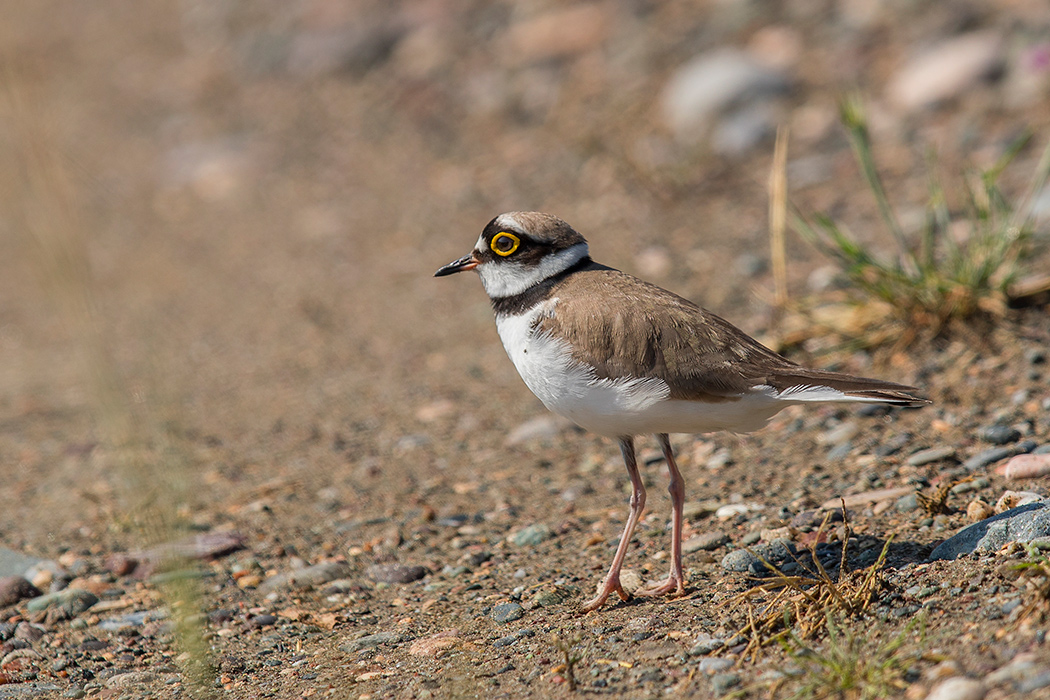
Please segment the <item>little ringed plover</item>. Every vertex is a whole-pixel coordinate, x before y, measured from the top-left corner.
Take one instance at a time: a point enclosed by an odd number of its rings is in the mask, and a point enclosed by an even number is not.
[[[493,305],[498,332],[507,353],[527,386],[550,409],[589,431],[617,439],[633,486],[629,515],[609,571],[596,597],[582,606],[583,613],[601,607],[613,591],[626,601],[629,596],[620,583],[620,572],[633,532],[645,505],[646,495],[635,458],[634,435],[656,433],[668,465],[672,506],[671,568],[667,579],[634,592],[643,596],[684,594],[682,559],[682,516],[685,486],[668,438],[668,433],[747,432],[761,428],[775,414],[790,405],[829,402],[854,402],[912,406],[928,403],[911,386],[803,367],[780,356],[718,316],[673,293],[592,260],[584,237],[556,216],[534,212],[512,212],[499,215],[487,224],[471,253],[437,270],[435,277],[475,269]]]

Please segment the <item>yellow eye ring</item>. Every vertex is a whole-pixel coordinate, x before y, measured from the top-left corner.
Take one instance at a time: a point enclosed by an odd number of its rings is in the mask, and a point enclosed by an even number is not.
[[[498,255],[504,257],[511,255],[520,247],[520,238],[513,234],[506,232],[500,232],[493,237],[490,246],[491,250]],[[499,247],[498,244],[505,239],[508,239],[511,243],[510,248]]]

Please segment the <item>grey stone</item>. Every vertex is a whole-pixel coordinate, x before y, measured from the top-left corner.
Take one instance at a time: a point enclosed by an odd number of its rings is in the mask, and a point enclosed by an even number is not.
[[[369,649],[385,644],[395,644],[401,641],[401,635],[397,632],[391,631],[387,631],[364,636],[346,643],[340,645],[339,649],[345,652],[351,653],[355,653],[362,650]]]
[[[1003,60],[1002,38],[996,30],[972,32],[942,40],[920,55],[907,62],[888,83],[887,91],[890,101],[907,111],[919,110],[958,96],[973,88],[979,81],[994,73]]]
[[[116,632],[123,629],[138,628],[143,626],[148,622],[160,621],[167,618],[167,612],[159,610],[153,610],[151,611],[138,611],[102,620],[98,623],[98,628],[112,632]]]
[[[424,578],[428,572],[425,567],[417,565],[396,564],[372,565],[366,571],[367,576],[378,583],[399,584],[406,584]]]
[[[23,576],[32,567],[39,564],[45,560],[23,554],[14,550],[0,547],[0,576]]]
[[[760,559],[764,559],[770,563],[776,565],[790,558],[793,553],[791,545],[787,540],[778,539],[771,543],[753,546],[750,551],[744,549],[734,550],[723,557],[721,564],[723,568],[729,571],[740,572],[750,571],[757,567],[766,568]]]
[[[99,601],[98,596],[88,591],[80,589],[66,589],[55,593],[51,593],[31,599],[26,605],[27,609],[31,612],[38,612],[50,609],[57,609],[66,617],[73,617],[85,611]]]
[[[904,513],[916,511],[919,507],[917,495],[918,494],[912,493],[899,498],[896,502],[895,506],[898,512]]]
[[[0,579],[0,608],[7,607],[13,605],[26,598],[32,598],[41,595],[41,591],[31,584],[28,580],[21,576],[5,576]]]
[[[264,594],[279,588],[294,588],[299,589],[315,587],[327,582],[345,578],[350,575],[350,568],[346,563],[333,561],[325,562],[275,575],[263,582],[259,589]]]
[[[493,620],[499,623],[504,624],[521,619],[524,615],[524,608],[520,605],[516,603],[505,603],[495,606],[492,610],[490,615]]]
[[[702,550],[714,550],[726,544],[729,540],[728,535],[716,531],[701,534],[691,537],[683,542],[683,552],[687,554]]]
[[[994,424],[980,429],[978,432],[978,438],[995,445],[1004,445],[1015,442],[1021,438],[1021,432],[1013,427],[1000,424]]]
[[[51,698],[62,689],[60,686],[48,683],[30,684],[14,684],[0,685],[0,700],[25,700],[39,698]]]
[[[1009,510],[966,527],[939,545],[930,555],[930,561],[943,559],[954,560],[960,556],[977,550],[995,552],[1007,543],[1014,542],[1026,543],[1041,537],[1050,536],[1050,501],[1042,500]]]
[[[731,659],[716,657],[708,657],[700,660],[697,668],[702,673],[710,675],[725,671],[732,667],[735,662]]]
[[[954,457],[956,452],[955,448],[950,446],[942,446],[921,450],[909,456],[906,462],[909,466],[921,466],[935,462],[943,461]]]
[[[664,118],[678,139],[689,142],[695,142],[702,138],[720,114],[732,106],[743,107],[787,92],[791,84],[781,73],[761,65],[744,52],[733,48],[719,48],[696,57],[683,65],[672,75],[663,92],[662,107]]]
[[[962,468],[968,471],[974,471],[1012,456],[1016,453],[1015,449],[1011,447],[996,447],[981,452],[969,458],[962,464]]]
[[[708,654],[718,649],[722,648],[725,644],[725,640],[706,633],[704,633],[698,636],[692,648],[690,649],[689,654],[693,656],[699,656]]]
[[[740,684],[741,678],[739,674],[735,673],[718,673],[711,677],[712,689],[716,696],[722,696],[729,692],[730,689]]]
[[[538,523],[528,526],[516,532],[509,538],[512,544],[520,547],[535,546],[550,538],[553,534],[550,528],[544,523]]]

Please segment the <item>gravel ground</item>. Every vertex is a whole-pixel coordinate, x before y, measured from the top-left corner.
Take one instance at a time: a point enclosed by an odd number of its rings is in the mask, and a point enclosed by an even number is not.
[[[840,635],[807,641],[825,659],[845,649],[870,660],[901,638],[881,692],[911,698],[1050,697],[1050,657],[1037,578],[1017,575],[1027,541],[1050,548],[1050,316],[1038,306],[907,348],[830,349],[818,338],[791,350],[798,362],[919,385],[935,402],[922,410],[788,409],[757,435],[673,436],[687,482],[687,596],[676,600],[630,600],[582,617],[575,612],[603,577],[627,511],[629,483],[615,445],[551,417],[518,379],[497,337],[486,297],[475,279],[432,280],[433,270],[469,250],[485,222],[501,211],[532,208],[561,215],[589,238],[594,257],[690,297],[756,335],[772,331],[765,192],[776,126],[790,125],[789,187],[801,209],[828,211],[877,249],[887,249],[836,116],[836,99],[855,88],[868,106],[878,162],[903,222],[918,225],[934,148],[938,172],[956,192],[964,167],[991,165],[1026,128],[1037,136],[1003,175],[1007,193],[1022,194],[1047,137],[1050,90],[1050,12],[1042,0],[881,4],[875,1],[506,3],[297,1],[284,3],[23,3],[7,12],[0,35],[8,65],[0,105],[0,407],[0,698],[188,697],[195,660],[210,659],[204,686],[220,698],[564,697],[571,694],[681,697],[814,695],[812,657],[772,646],[746,656],[744,594],[770,577],[762,558],[793,574],[812,569],[813,554],[836,576],[845,532],[840,513],[822,530],[823,515],[847,504],[849,570],[871,565],[886,548],[885,581],[866,613],[834,621]],[[650,501],[625,565],[642,581],[667,568],[670,511],[658,445],[639,441]],[[839,286],[826,260],[792,237],[787,277],[795,297]],[[1029,271],[1046,270],[1050,192],[1036,199],[1041,229]],[[200,634],[198,651],[175,643],[187,623]]]

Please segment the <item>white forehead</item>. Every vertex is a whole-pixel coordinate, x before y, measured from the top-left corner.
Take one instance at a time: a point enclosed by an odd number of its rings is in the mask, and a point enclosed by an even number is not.
[[[505,213],[498,216],[496,220],[497,226],[501,228],[514,228],[518,230],[523,230],[523,227],[517,219],[515,218],[514,213]]]

